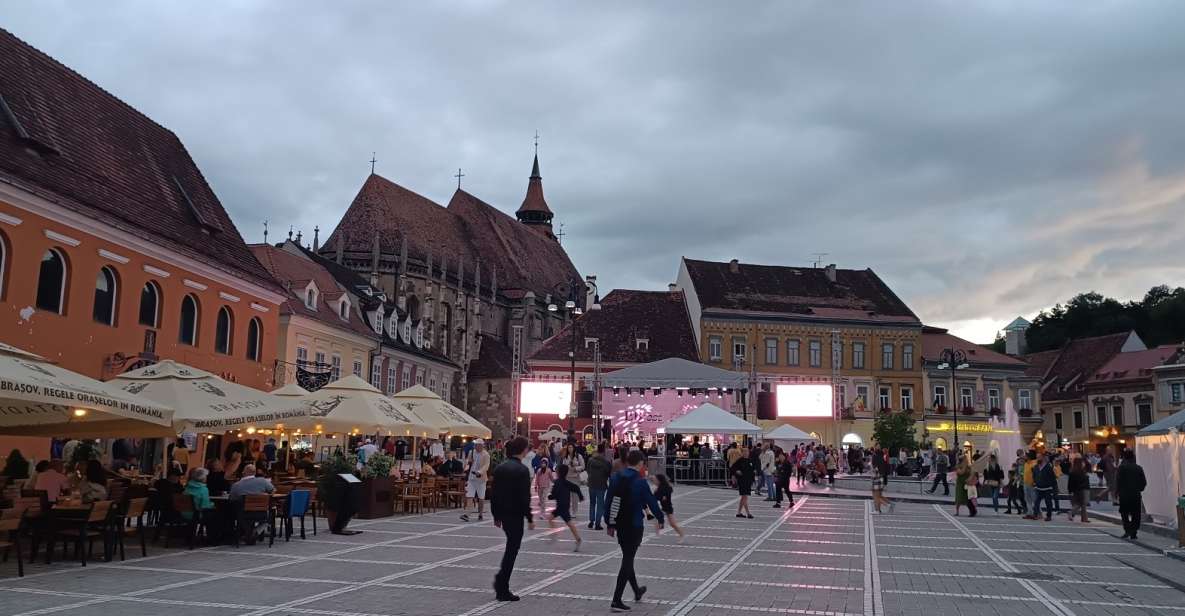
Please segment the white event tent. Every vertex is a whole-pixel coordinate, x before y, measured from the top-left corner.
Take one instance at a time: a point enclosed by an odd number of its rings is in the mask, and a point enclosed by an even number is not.
[[[740,418],[733,414],[709,403],[705,403],[685,414],[667,423],[661,430],[666,434],[719,434],[732,435],[736,434],[751,435],[759,435],[763,432],[761,428]]]
[[[1148,485],[1143,494],[1143,505],[1156,522],[1173,527],[1177,526],[1176,506],[1178,497],[1185,496],[1185,411],[1180,411],[1138,430],[1135,440],[1136,458],[1144,470]]]
[[[819,440],[791,424],[782,424],[782,425],[762,435],[764,440],[791,444],[806,443]]]

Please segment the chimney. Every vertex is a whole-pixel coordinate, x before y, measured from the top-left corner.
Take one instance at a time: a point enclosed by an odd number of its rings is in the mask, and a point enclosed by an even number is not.
[[[677,284],[673,283],[669,283],[668,286],[668,291],[672,293],[677,292],[678,290]]]
[[[739,261],[736,259],[732,259],[729,263],[729,271],[734,274],[739,273]]]
[[[835,283],[837,278],[836,273],[836,264],[828,264],[825,269],[825,274],[830,282]]]

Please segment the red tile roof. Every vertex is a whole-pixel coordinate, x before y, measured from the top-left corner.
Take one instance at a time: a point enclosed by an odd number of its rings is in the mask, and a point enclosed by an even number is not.
[[[373,173],[367,179],[336,228],[321,249],[322,255],[333,255],[340,240],[345,251],[370,254],[375,233],[379,234],[381,250],[386,253],[398,252],[403,236],[407,237],[411,258],[425,262],[430,251],[437,262],[444,254],[451,277],[455,276],[458,268],[457,258],[464,259],[466,286],[473,284],[475,264],[481,260],[481,280],[483,288],[489,288],[495,271],[499,290],[520,289],[532,290],[540,298],[548,294],[557,295],[556,285],[566,285],[567,289],[582,289],[582,279],[559,243],[550,239],[463,190],[456,190],[447,208]]]
[[[918,318],[871,269],[859,270],[836,269],[834,283],[829,279],[825,268],[803,268],[739,263],[734,266],[730,263],[684,259],[701,306],[706,310],[713,309],[805,315],[822,319],[885,322],[920,325]]]
[[[1088,381],[1089,385],[1114,383],[1135,380],[1152,380],[1152,368],[1162,365],[1168,360],[1175,357],[1182,349],[1182,345],[1177,344],[1159,346],[1151,349],[1119,353],[1095,372]]]
[[[601,362],[622,363],[644,363],[672,357],[698,361],[695,338],[682,292],[623,290],[613,290],[601,301],[601,310],[589,311],[578,319],[576,360],[584,362],[593,360],[593,349],[584,345],[583,340],[590,337],[600,339]],[[573,325],[569,324],[545,342],[541,348],[532,355],[531,360],[567,360],[572,343]],[[638,349],[637,338],[648,339],[647,349]]]
[[[540,172],[539,169],[538,157],[536,154],[533,164],[532,173],[529,179],[527,193],[520,207],[517,211],[519,213],[527,211],[540,212],[547,214],[552,214],[552,213],[544,198]]]
[[[281,289],[256,260],[178,137],[92,82],[0,28],[0,133],[0,179],[89,217],[160,244],[277,292]]]
[[[1126,332],[1109,335],[1071,340],[1061,348],[1043,378],[1041,397],[1043,401],[1075,400],[1082,397],[1085,382],[1105,364],[1119,353],[1132,332]],[[1047,361],[1045,356],[1035,357],[1041,353],[1024,356],[1030,363]]]
[[[256,244],[249,247],[263,265],[276,279],[290,288],[281,307],[281,314],[291,314],[309,317],[336,328],[378,341],[378,336],[364,321],[357,305],[352,305],[349,320],[342,320],[336,308],[336,301],[342,296],[343,291],[331,273],[319,264],[304,256],[296,254],[275,246],[264,244]],[[321,293],[314,310],[305,305],[304,291],[311,280]]]
[[[926,326],[923,330],[922,337],[922,354],[925,361],[940,361],[940,357],[943,350],[949,348],[961,350],[966,353],[968,362],[974,366],[988,365],[1027,368],[1028,364],[1020,359],[1000,353],[950,334],[946,329]]]

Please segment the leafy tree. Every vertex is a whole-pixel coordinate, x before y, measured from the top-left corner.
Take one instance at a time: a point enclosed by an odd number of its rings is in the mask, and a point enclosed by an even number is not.
[[[880,447],[890,449],[890,455],[895,455],[902,449],[913,449],[917,447],[915,438],[916,434],[915,422],[912,416],[906,413],[881,413],[874,419],[873,439]]]
[[[1125,302],[1103,296],[1094,291],[1076,295],[1064,304],[1059,304],[1038,314],[1025,334],[1029,353],[1060,348],[1070,339],[1105,335],[1135,330],[1149,346],[1182,342],[1185,338],[1185,288],[1160,285],[1150,289],[1142,299]]]

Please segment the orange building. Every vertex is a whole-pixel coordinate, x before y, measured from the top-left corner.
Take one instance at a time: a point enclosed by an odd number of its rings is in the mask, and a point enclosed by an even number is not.
[[[0,341],[48,357],[66,368],[105,380],[140,362],[168,358],[190,364],[252,387],[266,389],[272,386],[279,308],[284,292],[251,253],[179,138],[107,92],[7,32],[0,30]]]

